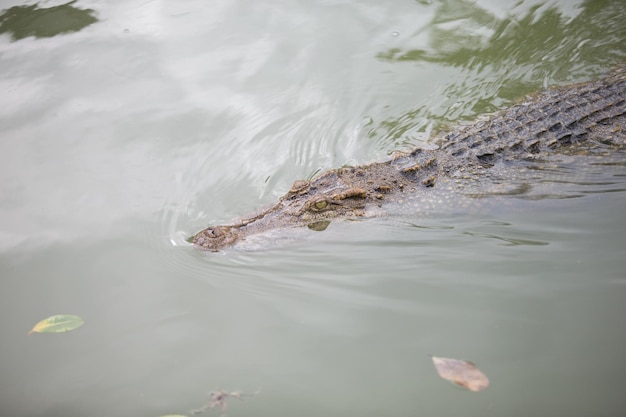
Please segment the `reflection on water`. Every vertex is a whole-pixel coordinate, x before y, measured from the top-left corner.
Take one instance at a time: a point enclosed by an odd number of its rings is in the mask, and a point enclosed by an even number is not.
[[[334,167],[386,159],[388,151],[424,144],[440,125],[454,124],[503,105],[546,84],[575,82],[607,71],[626,56],[623,1],[507,1],[307,2],[156,1],[7,4],[0,40],[0,311],[0,416],[186,415],[210,400],[209,391],[262,392],[249,402],[229,402],[229,416],[460,415],[622,415],[626,409],[623,394],[626,243],[624,155],[618,153],[577,170],[581,162],[564,158],[516,179],[498,170],[472,185],[445,210],[362,222],[334,222],[321,231],[262,250],[209,254],[190,248],[184,238],[211,223],[227,222],[276,200],[294,181]],[[475,360],[493,383],[481,394],[462,392],[437,377],[429,354]],[[70,334],[25,335],[39,319],[58,313],[78,314],[86,323]],[[6,13],[17,8],[22,20],[7,26]],[[78,9],[81,19],[67,26]],[[86,31],[70,32],[94,21]],[[65,34],[42,39],[47,32]]]
[[[420,62],[432,62],[448,66],[457,66],[482,72],[488,67],[498,71],[508,71],[515,66],[521,66],[513,74],[525,73],[523,78],[515,78],[502,74],[508,86],[499,94],[500,98],[516,99],[520,90],[536,87],[536,80],[550,74],[552,81],[564,81],[580,75],[592,76],[602,64],[614,62],[614,56],[624,52],[619,43],[626,34],[626,27],[609,17],[623,12],[624,5],[619,2],[607,0],[585,0],[575,7],[565,10],[556,4],[546,3],[521,2],[513,8],[505,11],[481,7],[481,2],[475,3],[464,0],[453,0],[435,3],[431,21],[425,25],[417,39],[425,38],[427,47],[421,48],[392,48],[377,55],[378,59],[395,62],[411,61]],[[525,41],[524,49],[519,47],[520,39]],[[584,65],[588,61],[594,61],[594,66]],[[599,59],[597,47],[602,51]]]
[[[433,106],[432,102],[426,103],[400,116],[396,115],[379,122],[370,131],[370,136],[381,136],[398,141],[408,134],[426,130],[435,125],[435,130],[448,130],[453,123],[473,120],[479,115],[496,111],[525,95],[549,86],[591,78],[605,72],[605,68],[623,60],[626,54],[623,42],[626,37],[626,26],[611,17],[624,13],[624,3],[617,1],[584,1],[576,7],[567,10],[549,2],[542,4],[522,2],[504,12],[498,8],[491,10],[476,3],[463,0],[437,2],[430,7],[434,11],[429,22],[399,45],[378,54],[377,58],[386,62],[423,64],[427,62],[444,67],[463,68],[463,75],[447,82],[440,99],[447,99],[442,106]]]
[[[32,36],[39,38],[52,37],[61,34],[79,31],[99,20],[93,16],[94,11],[90,9],[82,9],[72,6],[78,0],[74,0],[62,5],[49,7],[41,7],[37,4],[29,6],[14,6],[5,10],[0,15],[0,33],[7,33],[11,34],[13,40],[17,40]]]

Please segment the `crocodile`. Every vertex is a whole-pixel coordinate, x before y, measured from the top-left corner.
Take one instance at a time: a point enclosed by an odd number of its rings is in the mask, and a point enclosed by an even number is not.
[[[427,203],[433,196],[442,180],[475,176],[499,164],[517,160],[540,161],[550,155],[584,148],[623,149],[626,145],[626,64],[597,80],[551,88],[527,97],[516,104],[444,135],[436,136],[434,149],[418,148],[411,151],[395,153],[388,161],[328,170],[310,180],[296,180],[288,192],[269,208],[230,224],[207,227],[190,238],[191,243],[204,250],[217,251],[233,246],[252,236],[281,229],[307,227],[313,230],[324,230],[332,220],[378,216],[388,202],[400,203],[409,198],[415,203]]]

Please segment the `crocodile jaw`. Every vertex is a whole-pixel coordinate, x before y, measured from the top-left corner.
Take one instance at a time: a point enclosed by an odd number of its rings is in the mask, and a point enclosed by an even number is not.
[[[291,191],[284,196],[273,207],[231,225],[211,226],[201,231],[191,238],[192,243],[202,249],[214,252],[235,245],[249,236],[257,235],[274,230],[301,227],[307,227],[311,230],[319,231],[324,230],[333,219],[340,218],[353,218],[365,216],[365,207],[368,200],[368,194],[366,190],[359,188],[343,188],[322,189],[314,193],[302,192],[296,198]],[[297,181],[294,187],[301,184]]]

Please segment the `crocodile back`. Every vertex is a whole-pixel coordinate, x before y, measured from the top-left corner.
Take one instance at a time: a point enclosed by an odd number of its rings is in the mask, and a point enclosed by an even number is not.
[[[464,164],[490,166],[499,160],[531,158],[535,155],[553,152],[566,146],[579,144],[586,147],[609,145],[620,147],[626,145],[626,67],[621,67],[601,80],[551,89],[530,97],[523,102],[495,114],[486,120],[480,121],[445,136],[441,149],[445,151],[448,169],[453,169],[457,165]]]

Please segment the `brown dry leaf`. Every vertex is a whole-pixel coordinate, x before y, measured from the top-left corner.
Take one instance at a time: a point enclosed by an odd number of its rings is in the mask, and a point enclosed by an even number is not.
[[[487,388],[489,384],[489,380],[486,375],[481,372],[472,362],[458,359],[440,357],[432,356],[433,363],[438,372],[441,377],[469,390],[474,392],[478,392]]]

